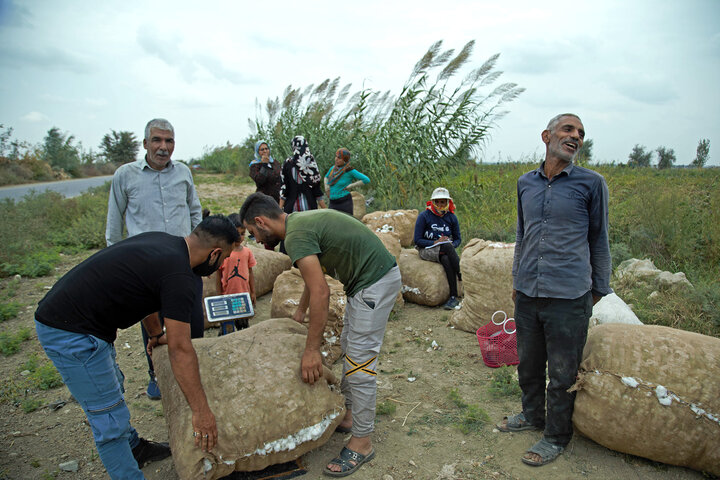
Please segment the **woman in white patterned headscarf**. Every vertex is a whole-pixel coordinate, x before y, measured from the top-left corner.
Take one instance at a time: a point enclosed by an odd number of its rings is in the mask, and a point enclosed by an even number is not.
[[[291,145],[293,152],[293,156],[288,158],[283,165],[281,173],[282,181],[282,186],[280,190],[280,206],[287,213],[317,209],[318,205],[322,208],[327,208],[322,198],[323,194],[321,186],[322,179],[316,162],[309,150],[308,144],[303,136],[297,136],[292,139]]]

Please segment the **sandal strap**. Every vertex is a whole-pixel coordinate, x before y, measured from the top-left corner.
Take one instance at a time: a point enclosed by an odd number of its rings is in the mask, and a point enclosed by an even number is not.
[[[536,454],[540,456],[543,460],[555,457],[564,451],[564,447],[559,445],[555,445],[543,438],[530,448],[527,452]]]
[[[507,421],[507,426],[517,427],[521,427],[529,424],[524,415],[522,412],[508,417],[505,417]]]
[[[365,456],[357,452],[351,450],[344,446],[343,448],[338,456],[328,463],[333,464],[340,466],[341,472],[345,472],[351,470],[364,461]]]

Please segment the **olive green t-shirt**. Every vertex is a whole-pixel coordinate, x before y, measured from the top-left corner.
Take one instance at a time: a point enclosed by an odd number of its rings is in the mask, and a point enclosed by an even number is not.
[[[286,225],[285,248],[293,264],[299,259],[312,255],[317,255],[325,273],[336,278],[343,284],[346,295],[351,296],[381,279],[396,263],[395,258],[384,246],[380,240],[367,226],[348,214],[329,209],[291,213],[287,218]]]

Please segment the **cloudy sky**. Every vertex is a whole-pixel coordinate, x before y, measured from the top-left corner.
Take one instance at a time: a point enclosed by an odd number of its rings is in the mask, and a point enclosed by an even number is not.
[[[352,92],[365,88],[398,93],[415,63],[436,40],[444,40],[443,47],[459,50],[470,40],[475,40],[474,67],[496,53],[501,54],[497,67],[504,72],[499,81],[517,83],[527,90],[507,107],[509,113],[499,122],[483,152],[484,161],[529,159],[545,153],[539,135],[551,116],[568,111],[579,113],[594,144],[595,160],[625,162],[634,145],[673,147],[680,165],[692,162],[699,138],[710,138],[710,164],[720,166],[720,0],[613,0],[568,2],[517,0],[509,2],[479,0],[338,2],[334,1],[197,2],[180,0],[151,2],[63,0],[0,0],[0,123],[14,128],[14,138],[38,144],[53,125],[71,134],[87,148],[97,149],[103,135],[112,129],[133,131],[140,139],[146,121],[154,117],[166,117],[176,126],[176,159],[199,157],[206,147],[242,142],[249,134],[248,120],[256,117],[256,102],[281,95],[286,86],[302,87],[340,76],[342,85],[352,83]]]

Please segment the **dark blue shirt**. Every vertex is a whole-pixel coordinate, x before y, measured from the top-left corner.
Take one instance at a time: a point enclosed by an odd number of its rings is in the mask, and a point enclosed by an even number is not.
[[[575,299],[592,290],[592,295],[603,296],[612,292],[609,282],[612,271],[608,235],[608,189],[604,178],[599,174],[588,169],[570,164],[560,173],[551,179],[546,178],[543,162],[538,169],[522,175],[517,182],[518,208],[518,219],[513,268],[514,288],[531,297]]]
[[[451,239],[453,247],[456,248],[461,244],[461,237],[458,219],[454,213],[447,212],[442,217],[437,215],[427,208],[419,214],[416,223],[414,233],[414,243],[419,247],[426,247],[430,246],[442,236],[446,236]]]

